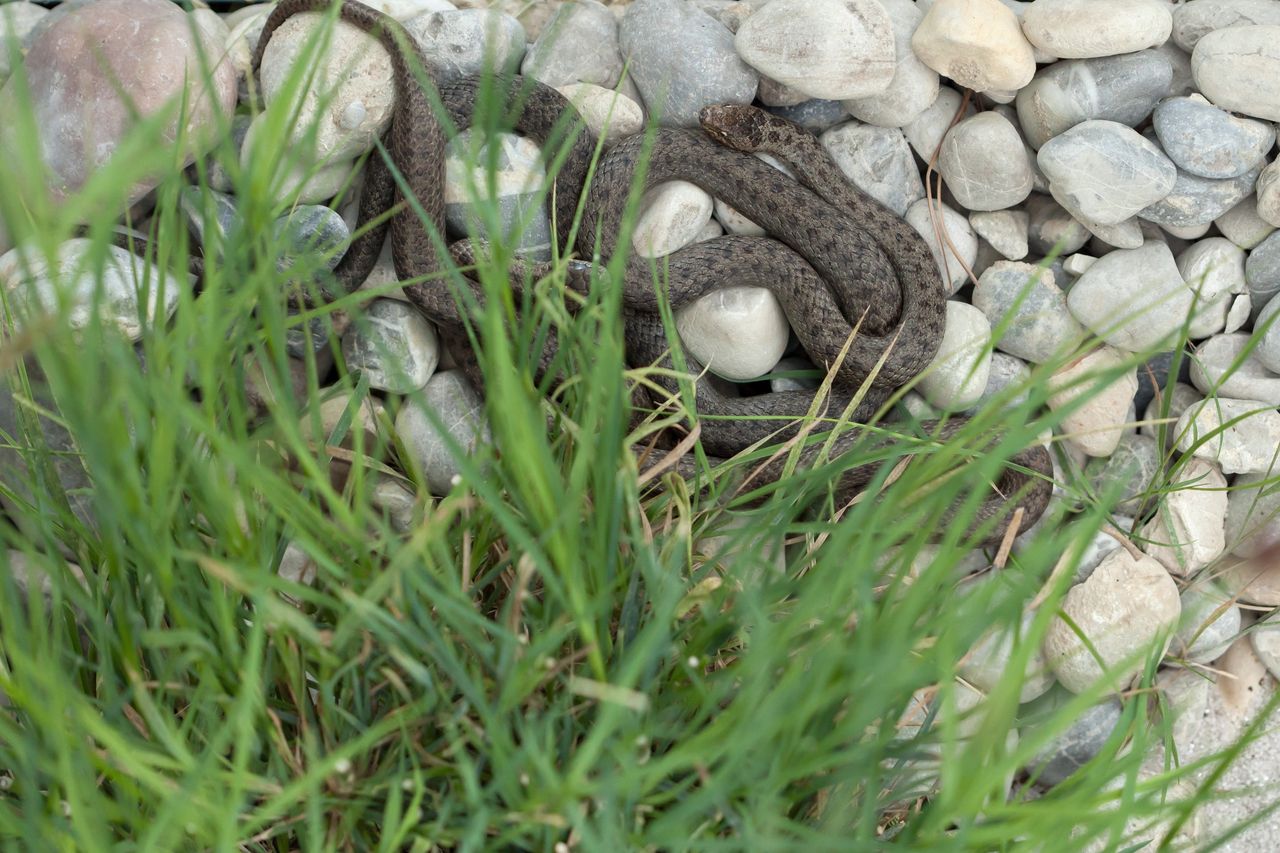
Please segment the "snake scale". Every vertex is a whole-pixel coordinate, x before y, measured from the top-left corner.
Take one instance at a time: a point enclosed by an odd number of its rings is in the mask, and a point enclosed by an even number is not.
[[[767,238],[727,236],[689,246],[664,259],[673,309],[728,283],[768,287],[777,295],[798,338],[816,365],[836,368],[827,410],[842,413],[870,375],[850,418],[857,423],[872,418],[892,391],[923,371],[938,351],[944,327],[946,294],[930,249],[910,225],[848,183],[811,133],[751,106],[707,107],[701,116],[703,131],[660,129],[647,143],[643,133],[620,141],[603,156],[587,190],[587,177],[596,141],[574,121],[575,109],[555,90],[530,80],[510,76],[501,82],[518,131],[550,150],[568,146],[555,180],[553,216],[564,254],[576,248],[563,244],[581,199],[585,213],[576,246],[579,256],[601,260],[612,256],[640,164],[646,162],[645,187],[676,179],[693,182],[765,228]],[[459,338],[466,325],[462,307],[443,279],[450,251],[444,249],[445,128],[418,76],[430,65],[397,20],[353,0],[344,0],[337,9],[339,18],[373,35],[391,56],[396,91],[391,124],[385,139],[386,151],[422,211],[401,209],[377,227],[366,227],[401,198],[387,161],[375,154],[368,158],[359,208],[360,230],[334,272],[342,288],[352,291],[370,274],[389,230],[394,267],[408,297],[436,323],[447,340]],[[777,441],[793,435],[814,401],[814,391],[790,391],[746,397],[725,396],[703,377],[697,381],[696,409],[703,419],[700,440],[708,454],[728,457],[762,440]],[[971,528],[1022,508],[1024,529],[1043,513],[1051,491],[1052,465],[1046,448],[1037,445],[1015,453],[982,502]],[[673,366],[648,261],[628,258],[622,297],[627,358],[634,365]],[[469,126],[481,82],[477,77],[435,86],[448,119],[459,131]],[[331,0],[282,0],[268,16],[252,59],[255,74],[272,33],[293,14],[331,10]],[[876,466],[865,464],[841,470],[832,486],[838,503],[851,499],[874,478]],[[785,453],[755,472],[753,486],[785,477]],[[933,440],[944,441],[965,427],[965,417],[926,425]],[[839,433],[828,452],[835,458],[860,439],[861,429]],[[798,175],[795,180],[752,154],[769,153],[784,161]],[[800,466],[817,461],[821,441],[801,450]],[[686,354],[686,371],[699,375],[703,367]],[[681,474],[698,476],[691,463],[682,459]],[[451,251],[461,261],[471,249],[459,244]],[[467,283],[477,300],[484,296],[478,284]],[[669,392],[679,393],[676,381],[663,379]],[[837,356],[852,336],[844,361]],[[988,541],[1003,534],[998,524]],[[831,429],[824,419],[815,431]]]

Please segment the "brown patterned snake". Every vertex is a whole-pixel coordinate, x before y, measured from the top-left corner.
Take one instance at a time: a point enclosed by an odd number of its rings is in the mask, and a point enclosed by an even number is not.
[[[772,238],[724,237],[687,247],[662,260],[668,274],[672,307],[683,305],[727,282],[767,286],[777,295],[805,349],[816,364],[831,366],[859,322],[846,359],[837,366],[828,410],[843,412],[853,390],[871,375],[864,399],[851,413],[857,423],[873,417],[890,392],[922,371],[935,356],[943,332],[945,296],[930,249],[910,226],[848,183],[811,135],[784,121],[748,106],[705,109],[705,133],[663,129],[652,140],[645,186],[679,178],[698,184],[760,225]],[[395,270],[409,297],[449,335],[458,335],[466,322],[457,300],[445,282],[443,207],[445,132],[420,79],[427,64],[412,39],[394,19],[352,0],[338,6],[338,17],[373,34],[391,55],[397,96],[385,148],[422,211],[403,210],[354,239],[335,272],[342,287],[351,291],[368,277],[389,227]],[[514,129],[535,139],[548,153],[567,143],[567,155],[555,176],[555,219],[562,241],[581,198],[595,143],[580,127],[572,140],[574,108],[553,89],[515,77],[505,82],[509,106],[520,107]],[[785,392],[741,398],[721,396],[706,379],[697,382],[697,411],[703,416],[701,441],[708,453],[729,456],[762,439],[788,437],[813,403],[813,392]],[[619,142],[600,162],[585,200],[585,214],[577,245],[583,255],[612,256],[646,140],[642,134]],[[628,261],[623,299],[627,358],[635,365],[670,364],[669,343],[656,313],[658,300],[648,262],[634,257]],[[1022,507],[1024,528],[1042,514],[1050,494],[1052,469],[1047,450],[1034,445],[1011,460],[1033,474],[1006,467],[972,526]],[[399,194],[386,161],[375,153],[368,161],[359,210],[360,229],[390,208]],[[448,118],[459,128],[468,127],[480,82],[467,80],[437,87]],[[256,72],[273,30],[295,13],[330,10],[330,0],[282,0],[268,17],[252,62]],[[876,465],[862,465],[842,471],[833,487],[837,501],[847,501],[873,478]],[[801,180],[795,181],[746,151],[767,151],[787,161]],[[783,477],[784,457],[756,473],[754,487]],[[831,458],[849,449],[864,431],[854,429],[835,437]],[[963,427],[967,419],[953,418],[929,433],[943,441]],[[801,451],[801,466],[817,460],[821,441]],[[687,370],[697,374],[702,367],[686,355]],[[483,298],[479,285],[469,285],[474,296]],[[823,420],[814,431],[832,428]]]

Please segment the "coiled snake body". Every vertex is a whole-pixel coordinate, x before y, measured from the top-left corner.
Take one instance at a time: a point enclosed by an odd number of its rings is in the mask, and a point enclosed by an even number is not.
[[[645,186],[679,178],[699,185],[762,226],[771,238],[724,237],[687,247],[664,259],[674,308],[727,283],[764,285],[778,296],[797,336],[815,363],[836,370],[829,410],[842,412],[861,384],[864,397],[851,415],[856,422],[873,418],[890,392],[919,374],[933,360],[942,339],[946,297],[931,251],[911,226],[847,183],[811,134],[753,107],[707,107],[702,116],[705,133],[662,128],[650,141]],[[457,299],[439,278],[445,268],[444,221],[445,131],[418,76],[428,66],[412,39],[394,19],[352,0],[337,7],[340,18],[373,34],[391,55],[396,87],[394,112],[385,147],[422,211],[402,210],[354,239],[335,272],[341,286],[352,291],[370,274],[389,227],[395,271],[407,294],[451,339],[460,334],[466,323]],[[595,141],[575,123],[575,109],[557,92],[533,81],[507,78],[504,91],[518,116],[514,128],[551,150],[563,142],[568,150],[555,178],[555,219],[563,242],[580,200],[586,205],[577,246],[582,257],[611,257],[646,145],[644,134],[620,141],[602,159],[583,200]],[[813,392],[785,392],[741,398],[720,395],[709,381],[697,382],[697,411],[706,417],[700,439],[708,453],[727,457],[761,440],[787,438],[814,402]],[[629,258],[623,297],[626,349],[632,364],[670,364],[670,343],[657,316],[658,297],[647,261]],[[1014,455],[1012,461],[1032,474],[1007,467],[970,526],[1022,507],[1024,528],[1044,512],[1051,486],[1051,464],[1046,448],[1035,446]],[[396,183],[384,159],[376,154],[369,158],[360,203],[360,227],[385,213],[397,199]],[[448,118],[459,130],[469,125],[481,81],[469,79],[436,87]],[[252,61],[256,72],[272,32],[293,14],[329,10],[330,0],[282,0],[268,17]],[[849,499],[871,480],[875,467],[865,464],[843,470],[834,486],[837,500]],[[786,161],[800,179],[796,181],[747,152],[768,152]],[[756,474],[756,485],[783,477],[785,459],[778,458]],[[858,429],[837,435],[830,453],[837,456],[860,438]],[[955,417],[933,431],[934,438],[945,441],[966,423]],[[817,459],[817,446],[802,450],[801,465]],[[698,374],[702,367],[686,356],[687,370]],[[843,362],[837,357],[847,342],[850,348]],[[815,430],[831,429],[821,420]]]

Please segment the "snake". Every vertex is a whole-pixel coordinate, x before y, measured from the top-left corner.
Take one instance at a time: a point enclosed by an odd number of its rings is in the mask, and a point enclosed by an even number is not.
[[[685,247],[662,259],[668,288],[657,288],[649,261],[633,255],[626,260],[621,295],[627,360],[634,366],[673,366],[673,350],[658,313],[664,299],[675,309],[729,283],[759,285],[774,292],[810,359],[833,372],[833,388],[826,405],[859,423],[873,419],[893,391],[925,370],[940,349],[947,297],[931,250],[913,227],[847,181],[816,138],[792,123],[750,105],[707,106],[700,116],[701,130],[666,128],[620,140],[601,158],[587,186],[596,143],[565,96],[542,83],[513,75],[435,83],[425,75],[430,63],[398,20],[353,0],[281,0],[268,16],[251,61],[256,75],[273,31],[297,13],[330,11],[376,38],[391,58],[395,91],[384,157],[373,154],[366,161],[356,233],[333,274],[342,290],[353,291],[369,275],[389,234],[394,269],[407,297],[438,325],[446,341],[464,335],[469,316],[457,286],[483,304],[484,288],[456,272],[456,263],[474,257],[471,243],[447,245],[444,226],[445,147],[448,136],[470,126],[481,89],[495,85],[513,119],[511,129],[532,138],[544,152],[562,151],[551,194],[558,251],[592,260],[572,267],[571,287],[590,288],[591,269],[627,249],[618,245],[637,180],[644,189],[671,180],[688,180],[738,210],[765,230],[767,237],[724,236]],[[814,392],[797,390],[735,398],[717,391],[696,360],[684,352],[685,371],[698,377],[695,394],[703,448],[717,461],[757,444],[795,436],[814,402]],[[1038,443],[1013,454],[968,524],[992,541],[1003,533],[987,524],[1021,509],[1023,528],[1043,514],[1051,492],[1052,464],[1047,449]],[[867,463],[839,469],[831,486],[836,501],[850,500],[872,482],[880,465]],[[858,429],[837,433],[826,450],[812,442],[799,454],[802,467],[841,455],[866,438]],[[966,417],[922,424],[935,441],[946,441],[966,428]],[[777,482],[787,475],[786,458],[778,457],[754,473],[756,485]],[[794,179],[754,155],[773,154],[797,173]],[[570,243],[570,224],[581,203],[584,212],[575,245]],[[682,477],[697,478],[701,472],[686,459],[677,468]],[[833,425],[824,418],[805,428],[822,433]],[[662,378],[663,390],[680,393],[675,379]]]

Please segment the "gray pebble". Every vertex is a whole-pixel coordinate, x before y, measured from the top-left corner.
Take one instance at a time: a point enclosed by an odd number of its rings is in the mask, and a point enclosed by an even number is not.
[[[1269,236],[1250,252],[1246,261],[1245,272],[1246,282],[1253,304],[1255,319],[1280,290],[1280,231]]]
[[[1280,407],[1280,376],[1266,369],[1253,353],[1244,355],[1250,344],[1250,335],[1242,332],[1215,335],[1198,346],[1190,370],[1191,381],[1201,392],[1242,400],[1258,400]]]
[[[1089,232],[1060,205],[1050,197],[1034,194],[1026,201],[1025,208],[1029,218],[1028,233],[1030,250],[1037,255],[1046,255],[1054,254],[1060,257],[1072,254],[1084,246],[1090,236]]]
[[[816,390],[821,382],[822,372],[805,357],[790,356],[780,359],[770,372],[769,384],[771,392]]]
[[[960,109],[963,99],[959,92],[947,86],[941,86],[933,102],[912,121],[903,126],[902,130],[912,148],[924,163],[930,162]],[[963,118],[976,112],[971,102],[966,108]]]
[[[1099,754],[1113,733],[1121,718],[1121,704],[1113,698],[1090,707],[1075,719],[1069,727],[1038,752],[1028,765],[1027,770],[1040,784],[1051,787],[1061,783]],[[1048,693],[1024,707],[1024,713],[1031,718],[1033,727],[1037,718],[1046,719],[1073,698],[1072,694],[1059,685]]]
[[[1225,525],[1227,547],[1234,555],[1249,558],[1280,544],[1280,488],[1275,481],[1277,477],[1273,471],[1238,475],[1232,483],[1233,488],[1228,494],[1228,509]]]
[[[1024,210],[1003,210],[1001,211],[979,212],[971,213],[969,218],[972,228],[996,251],[1007,260],[1020,260],[1026,256],[1029,250],[1028,243],[1029,217]]]
[[[994,333],[1001,334],[995,345],[1000,350],[1035,363],[1042,363],[1064,355],[1079,344],[1085,337],[1085,330],[1067,309],[1067,296],[1057,287],[1052,270],[1039,268],[1032,264],[1001,260],[982,273],[974,289],[972,303],[988,317]]]
[[[934,102],[940,85],[939,75],[920,60],[911,48],[911,38],[925,12],[912,0],[879,0],[888,15],[893,32],[896,63],[894,75],[887,89],[880,93],[842,102],[849,113],[861,121],[881,127],[902,127],[915,119]]]
[[[1086,465],[1085,472],[1093,491],[1100,500],[1107,497],[1115,499],[1114,510],[1123,514],[1130,515],[1138,511],[1146,491],[1154,478],[1162,469],[1163,462],[1156,439],[1132,432],[1121,437],[1116,449],[1111,456],[1091,459]]]
[[[924,187],[902,130],[876,127],[853,121],[831,128],[820,136],[821,143],[848,179],[857,187],[879,201],[899,216],[903,216],[911,204],[924,197]]]
[[[755,98],[759,74],[739,58],[734,46],[734,35],[722,24],[704,12],[679,0],[636,0],[628,6],[619,29],[620,47],[630,75],[639,89],[649,110],[665,125],[697,127],[699,109],[710,104],[733,103],[748,104]]]
[[[1177,177],[1176,167],[1160,149],[1128,126],[1113,121],[1091,120],[1077,125],[1046,142],[1039,151],[1038,163],[1048,178],[1054,198],[1073,215],[1103,225],[1116,225],[1164,198],[1174,188]]]
[[[1272,298],[1260,312],[1255,324],[1255,332],[1261,336],[1254,354],[1257,360],[1274,373],[1280,374],[1280,299]]]
[[[405,22],[405,28],[421,48],[423,60],[437,83],[448,82],[484,72],[488,64],[497,73],[511,73],[518,69],[526,49],[526,35],[523,27],[515,17],[494,10],[474,9],[460,9],[420,14]]]
[[[338,212],[322,205],[300,205],[274,223],[273,232],[277,270],[289,274],[293,281],[319,280],[323,291],[334,298],[342,294],[331,291],[333,287],[326,276],[316,276],[315,260],[323,257],[324,269],[333,270],[345,253],[350,236],[349,226]]]
[[[1011,396],[1006,396],[1003,405],[1006,409],[1014,409],[1024,405],[1029,398],[1031,373],[1028,364],[1021,359],[1003,352],[996,351],[991,354],[988,381],[985,389],[977,402],[966,411],[970,413],[977,413],[997,397],[1009,394],[1009,389],[1015,389]]]
[[[1251,194],[1214,220],[1214,224],[1222,235],[1244,250],[1253,249],[1275,231],[1276,227],[1259,216],[1257,196]],[[1261,173],[1258,181],[1262,180]],[[1264,167],[1263,174],[1267,173]]]
[[[179,195],[180,207],[187,220],[189,230],[206,257],[221,257],[224,242],[241,227],[242,223],[234,197],[211,189],[203,189],[195,185],[189,185],[182,188]]]
[[[1167,394],[1162,391],[1161,396],[1152,399],[1146,408],[1142,419],[1144,423],[1140,429],[1142,434],[1157,438],[1163,430],[1167,436],[1176,436],[1176,423],[1183,413],[1200,403],[1204,398],[1196,388],[1183,382],[1176,382]],[[1155,423],[1167,419],[1168,423]]]
[[[1181,228],[1212,222],[1251,193],[1261,167],[1256,167],[1235,178],[1216,180],[1200,177],[1180,169],[1173,187],[1164,198],[1138,212],[1139,217],[1160,225]]]
[[[1237,117],[1212,105],[1200,96],[1167,99],[1156,107],[1153,117],[1153,127],[1165,152],[1181,169],[1204,178],[1217,179],[1234,178],[1260,165],[1275,141],[1275,130],[1271,125],[1252,119]]]
[[[1222,236],[1199,240],[1180,253],[1177,260],[1179,270],[1187,284],[1199,297],[1196,307],[1196,315],[1188,325],[1188,337],[1198,340],[1223,331],[1236,331],[1227,327],[1230,313],[1239,296],[1247,293],[1245,281],[1245,252]]]
[[[1280,24],[1280,6],[1272,0],[1191,0],[1173,7],[1173,20],[1172,41],[1184,51],[1193,51],[1200,39],[1212,31],[1229,27],[1265,24]]]
[[[768,111],[798,124],[811,132],[820,133],[840,123],[848,118],[848,113],[843,103],[839,101],[816,99],[809,99],[797,104],[789,106],[771,107]]]
[[[1158,50],[1146,50],[1135,53],[1094,59],[1062,61],[1041,68],[1031,82],[1019,92],[1015,101],[1022,129],[1033,148],[1038,148],[1055,136],[1084,121],[1095,119],[1110,120],[1133,127],[1143,121],[1171,86],[1173,71],[1169,58]]]
[[[478,448],[491,440],[488,426],[485,421],[483,400],[459,369],[437,373],[427,382],[420,399],[416,396],[406,401],[396,417],[395,429],[406,451],[415,465],[423,474],[430,492],[438,496],[446,495],[452,489],[454,478],[461,473],[457,456],[443,438],[446,433],[464,454],[473,455]]]
[[[1175,355],[1179,357],[1177,381],[1189,382],[1190,372],[1190,357],[1183,351],[1169,350],[1155,355],[1137,369],[1139,385],[1135,398],[1135,411],[1144,413],[1149,403],[1155,398],[1158,389],[1162,394],[1169,383],[1169,377]]]
[[[229,138],[225,142],[229,162],[239,163],[242,147],[253,121],[252,115],[238,114],[231,119]],[[236,188],[231,175],[217,156],[211,156],[208,161],[208,185],[215,190],[226,193],[234,192]]]
[[[970,210],[983,211],[1004,210],[1020,203],[1032,192],[1033,180],[1030,162],[1017,130],[1004,116],[990,110],[959,122],[944,138],[937,168],[959,205]]]
[[[506,239],[515,243],[514,248],[519,255],[541,261],[551,258],[551,222],[545,198],[539,192],[546,175],[540,151],[532,140],[511,134],[501,134],[481,146],[472,156],[469,151],[473,137],[471,131],[465,131],[447,143],[445,208],[446,224],[451,238],[457,239],[469,236],[479,239],[491,238],[485,217],[478,215],[477,206],[471,200],[475,194],[485,192],[488,187],[485,171],[489,157],[488,146],[496,144],[500,147],[496,157],[496,187],[499,196],[491,202],[496,205]],[[469,173],[467,167],[469,154],[474,167]]]
[[[1180,49],[1173,41],[1169,41],[1153,49],[1159,52],[1169,60],[1172,70],[1172,79],[1165,95],[1169,97],[1178,97],[1192,94],[1196,89],[1192,69],[1190,52]]]
[[[1080,276],[1070,290],[1067,301],[1072,314],[1087,328],[1115,347],[1132,352],[1137,352],[1171,345],[1173,337],[1185,320],[1194,296],[1179,273],[1171,251],[1165,243],[1151,241],[1137,249],[1117,250],[1103,256]]]
[[[342,337],[342,351],[348,370],[360,370],[366,375],[372,388],[396,394],[406,394],[424,387],[438,365],[440,345],[436,330],[415,306],[396,299],[378,297],[367,305],[361,318],[355,319]]]
[[[578,82],[591,83],[611,89],[621,76],[623,65],[618,39],[618,25],[613,13],[596,0],[575,0],[559,6],[535,42],[530,45],[521,66],[521,72],[554,88]]]
[[[1197,43],[1192,55],[1192,70],[1199,91],[1212,102],[1223,109],[1271,121],[1280,120],[1280,87],[1275,86],[1275,80],[1280,77],[1280,26],[1275,25],[1233,27],[1215,30],[1203,36]]]
[[[1280,164],[1279,159],[1264,166],[1259,174],[1254,188],[1256,195],[1256,212],[1261,219],[1273,226],[1280,226]]]
[[[1219,658],[1237,637],[1241,628],[1241,611],[1219,585],[1208,580],[1195,582],[1181,593],[1182,613],[1179,626],[1170,648],[1172,654],[1197,663],[1207,664]]]

